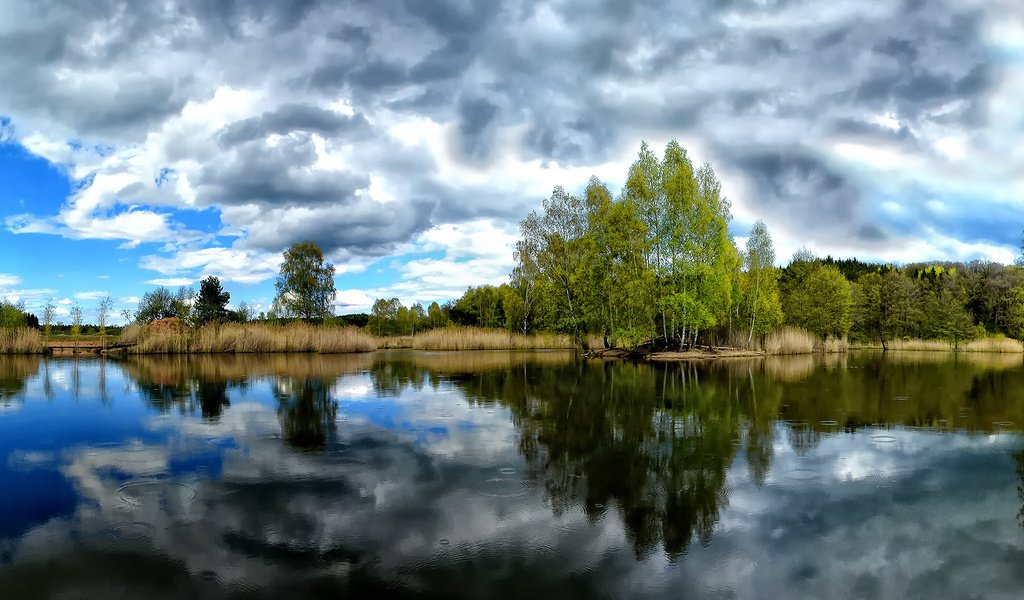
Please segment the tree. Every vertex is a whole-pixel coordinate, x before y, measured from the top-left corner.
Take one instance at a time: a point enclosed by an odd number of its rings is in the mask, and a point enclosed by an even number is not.
[[[227,305],[230,300],[230,293],[223,290],[219,278],[210,276],[201,281],[199,293],[196,297],[193,309],[195,313],[196,324],[202,325],[214,321],[225,321],[229,315]]]
[[[106,329],[111,311],[113,308],[113,299],[107,294],[99,303],[97,307],[97,323],[99,327],[99,331],[101,338],[101,345],[105,346]]]
[[[309,241],[304,241],[293,245],[286,251],[275,286],[277,291],[275,304],[281,307],[286,313],[307,320],[324,319],[332,315],[332,305],[335,293],[334,280],[335,269],[333,265],[325,261],[322,250],[315,244]]]
[[[399,331],[398,317],[401,309],[404,308],[398,298],[385,299],[381,298],[376,300],[372,307],[371,314],[368,324],[369,329],[378,336],[393,335]]]
[[[53,298],[49,296],[43,308],[43,312],[44,338],[49,339],[56,312],[56,305]]]
[[[835,266],[819,264],[810,274],[801,290],[804,310],[798,324],[822,337],[843,337],[848,333],[851,323],[852,290],[850,284]]]
[[[72,321],[71,333],[77,343],[77,341],[80,335],[83,322],[83,311],[81,306],[76,301],[70,309],[70,313]]]
[[[754,225],[747,240],[744,259],[746,270],[746,293],[749,323],[748,343],[752,340],[755,333],[762,335],[770,331],[781,322],[782,317],[777,278],[774,267],[775,253],[770,235],[763,221],[757,220]]]
[[[236,320],[240,323],[246,323],[254,320],[256,313],[254,307],[246,302],[242,301],[238,306],[234,314]]]
[[[429,306],[427,310],[427,316],[428,326],[431,328],[438,328],[446,326],[449,320],[447,315],[435,300]]]
[[[24,300],[17,303],[11,302],[5,299],[0,299],[0,328],[9,329],[26,326],[27,322],[26,317]]]
[[[161,286],[145,293],[139,303],[133,321],[143,325],[155,320],[179,316],[179,308],[176,304],[174,295],[166,288]]]

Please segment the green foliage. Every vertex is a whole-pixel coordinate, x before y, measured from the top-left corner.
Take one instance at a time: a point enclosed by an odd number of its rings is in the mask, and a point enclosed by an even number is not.
[[[197,324],[202,325],[214,321],[226,321],[230,314],[227,305],[230,300],[230,293],[223,290],[219,278],[210,276],[200,282],[200,290],[195,299],[194,309],[194,319]]]
[[[28,321],[24,301],[13,303],[6,299],[0,299],[0,329],[11,329],[28,326]]]
[[[161,286],[149,291],[144,294],[137,307],[134,317],[134,321],[139,324],[145,324],[155,320],[174,317],[180,317],[181,307],[176,296],[168,289]]]
[[[476,287],[469,287],[462,297],[455,301],[449,309],[449,315],[452,322],[459,325],[477,326],[487,328],[503,328],[505,324],[505,318],[503,302],[503,295],[496,286],[485,285]]]
[[[363,324],[370,333],[380,336],[413,335],[428,330],[447,325],[449,321],[447,313],[435,302],[431,303],[429,309],[425,309],[419,302],[409,307],[404,306],[398,298],[382,299],[375,300],[370,316],[368,314]],[[351,320],[351,324],[359,325],[358,320]],[[357,317],[361,315],[350,315],[346,317]]]
[[[835,265],[826,265],[819,261],[808,262],[804,264],[799,265],[786,290],[786,316],[787,322],[806,329],[823,338],[830,337],[843,337],[848,333],[852,324],[851,311],[853,298],[850,284]]]
[[[660,162],[645,143],[630,170],[626,184],[617,200],[598,179],[592,177],[582,197],[572,195],[557,186],[538,212],[532,213],[520,225],[523,238],[517,245],[513,285],[523,303],[508,302],[525,332],[531,325],[573,333],[580,340],[583,332],[599,332],[614,343],[618,337],[632,344],[661,335],[679,342],[696,340],[700,332],[728,322],[741,260],[729,233],[730,205],[721,192],[721,185],[709,164],[695,169],[686,151],[675,141],[669,143]]]
[[[774,266],[775,254],[771,238],[766,226],[763,221],[758,220],[754,225],[747,240],[744,262],[745,271],[742,280],[742,295],[744,299],[744,322],[749,323],[748,342],[752,340],[755,335],[762,336],[774,330],[782,321],[782,311],[779,296],[778,275]]]
[[[313,242],[305,241],[293,245],[286,251],[275,286],[277,293],[274,303],[283,314],[309,320],[323,320],[331,315],[335,292],[334,281],[335,269],[333,265],[325,261],[322,250]]]
[[[255,307],[243,301],[238,306],[230,315],[233,320],[239,323],[245,323],[253,321],[256,317]]]

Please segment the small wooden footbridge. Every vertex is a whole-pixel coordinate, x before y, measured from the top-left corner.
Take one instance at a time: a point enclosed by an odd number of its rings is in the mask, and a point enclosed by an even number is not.
[[[46,343],[49,354],[101,354],[109,352],[124,351],[134,346],[134,343],[111,343],[103,344],[97,341],[81,341],[77,342],[69,341],[51,341]]]

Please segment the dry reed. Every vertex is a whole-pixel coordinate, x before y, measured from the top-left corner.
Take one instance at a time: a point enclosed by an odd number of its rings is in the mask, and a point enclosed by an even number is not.
[[[1020,353],[1024,352],[1024,344],[1017,340],[1003,337],[992,337],[975,340],[959,346],[958,350],[964,352],[1016,353]]]
[[[810,354],[814,351],[817,340],[813,334],[803,329],[790,326],[784,326],[764,336],[764,350],[766,355]]]
[[[821,351],[827,354],[838,353],[846,353],[849,349],[849,343],[847,337],[841,338],[827,338],[816,347]]]
[[[449,327],[430,331],[413,337],[412,348],[422,350],[484,350],[527,349],[571,349],[576,347],[569,335],[541,333],[543,334],[526,335],[499,330],[464,327]]]
[[[0,354],[39,354],[45,352],[45,346],[42,341],[38,330],[25,327],[19,327],[15,328],[9,328],[0,330]]]
[[[908,339],[910,340],[894,340],[887,342],[886,346],[888,350],[901,351],[925,351],[929,352],[944,351],[949,351],[953,349],[950,343],[942,340]]]
[[[185,328],[175,329],[126,328],[118,343],[136,343],[129,351],[138,354],[231,353],[310,352],[325,353],[367,352],[377,349],[377,341],[375,337],[355,327],[339,328],[293,323],[283,326],[264,324],[235,324],[211,325],[195,330]]]
[[[406,349],[413,348],[413,336],[386,336],[377,338],[378,344],[378,349]]]

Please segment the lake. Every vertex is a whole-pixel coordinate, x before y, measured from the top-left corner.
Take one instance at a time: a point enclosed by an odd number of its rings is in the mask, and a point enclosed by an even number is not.
[[[1024,370],[1021,355],[882,354],[864,353],[675,364],[584,362],[564,352],[486,352],[436,353],[396,351],[342,356],[305,355],[145,357],[119,360],[0,357],[0,588],[5,598],[551,597],[556,598],[1020,598],[1024,587],[1024,443]]]

